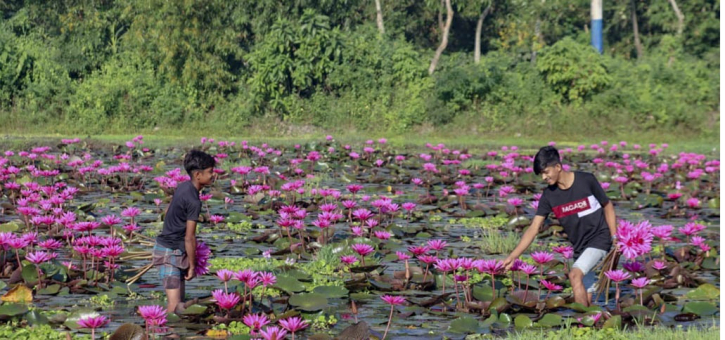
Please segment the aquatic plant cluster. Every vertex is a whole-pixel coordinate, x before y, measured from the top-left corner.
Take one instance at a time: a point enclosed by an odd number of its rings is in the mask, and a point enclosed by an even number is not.
[[[719,243],[711,226],[719,227],[719,160],[702,154],[666,152],[667,144],[644,146],[605,142],[560,148],[565,169],[593,172],[616,207],[619,221],[617,245],[623,259],[619,267],[603,273],[615,284],[613,306],[605,302],[589,307],[574,303],[566,275],[574,255],[555,219],[539,237],[539,250],[516,261],[508,272],[503,265],[501,255],[468,249],[460,240],[472,236],[467,228],[459,228],[456,219],[483,218],[501,222],[485,227],[500,233],[520,233],[536,209],[543,184],[532,172],[532,151],[513,146],[475,152],[430,144],[418,147],[392,147],[384,138],[353,145],[343,144],[330,137],[306,144],[273,146],[202,138],[196,147],[215,156],[217,181],[199,196],[203,203],[196,275],[216,278],[207,294],[188,307],[184,315],[169,315],[157,304],[140,304],[135,310],[147,335],[186,332],[173,325],[182,317],[208,326],[208,333],[278,340],[304,332],[346,333],[323,316],[329,314],[357,322],[359,316],[373,324],[366,330],[384,338],[392,334],[424,334],[403,318],[441,313],[448,316],[450,333],[502,332],[535,327],[561,327],[567,322],[595,328],[685,322],[719,313],[719,307],[711,302],[720,291],[710,281],[719,274]],[[142,135],[120,145],[97,145],[78,139],[62,139],[58,145],[4,151],[0,161],[0,185],[3,197],[0,231],[3,281],[13,288],[4,295],[0,315],[19,317],[30,315],[23,303],[48,294],[97,294],[116,290],[127,279],[152,288],[156,276],[140,273],[175,186],[189,178],[179,166],[185,150],[145,148]],[[92,330],[108,328],[111,317],[98,312],[60,321],[66,328]],[[231,254],[226,240],[255,245],[243,253]],[[247,334],[235,334],[230,326],[241,321]],[[244,266],[232,265],[234,256],[250,257]],[[375,318],[388,305],[387,319]],[[407,326],[395,330],[396,319]]]

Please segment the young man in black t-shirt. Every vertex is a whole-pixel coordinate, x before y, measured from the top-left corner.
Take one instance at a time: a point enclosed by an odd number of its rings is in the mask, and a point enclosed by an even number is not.
[[[153,264],[159,268],[159,275],[167,295],[167,313],[177,313],[183,310],[181,303],[185,295],[185,280],[190,280],[195,276],[196,253],[196,226],[201,208],[199,192],[202,188],[213,183],[216,160],[208,154],[197,150],[192,150],[184,157],[184,168],[190,176],[190,180],[179,184],[174,192],[172,200],[166,211],[162,232],[158,235],[153,251]]]
[[[613,205],[592,173],[563,171],[558,150],[551,146],[540,148],[534,159],[534,173],[540,174],[548,186],[544,191],[531,226],[525,231],[520,242],[511,254],[505,259],[504,263],[508,270],[513,263],[533,241],[547,216],[553,212],[573,246],[575,262],[568,274],[574,294],[575,301],[585,306],[590,306],[591,295],[595,290],[594,284],[585,287],[583,280],[585,276],[593,283],[595,279],[592,270],[606,255],[616,238],[616,218]]]

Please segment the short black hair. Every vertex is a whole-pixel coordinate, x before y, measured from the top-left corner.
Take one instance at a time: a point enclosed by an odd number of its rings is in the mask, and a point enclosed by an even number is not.
[[[545,146],[540,149],[537,153],[534,158],[534,164],[533,169],[536,175],[538,175],[546,168],[550,166],[554,166],[561,163],[559,151],[555,147],[551,146]]]
[[[210,155],[202,151],[198,150],[190,150],[186,155],[183,162],[184,167],[187,173],[191,176],[194,171],[198,171],[213,167],[216,165],[216,160]]]

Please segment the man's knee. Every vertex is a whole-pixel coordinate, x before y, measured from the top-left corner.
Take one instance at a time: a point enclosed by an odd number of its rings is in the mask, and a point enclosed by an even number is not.
[[[572,285],[577,284],[581,284],[583,280],[584,275],[582,271],[578,268],[573,268],[568,274],[568,276],[572,284]]]

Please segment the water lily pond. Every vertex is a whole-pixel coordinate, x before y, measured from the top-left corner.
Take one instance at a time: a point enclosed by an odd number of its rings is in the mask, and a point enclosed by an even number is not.
[[[119,145],[70,138],[20,149],[0,148],[0,241],[2,256],[0,319],[18,328],[46,325],[74,336],[103,338],[126,324],[125,329],[161,337],[169,336],[243,339],[326,338],[465,338],[477,333],[504,336],[510,332],[568,327],[606,328],[719,325],[720,167],[718,155],[682,153],[662,145],[604,141],[590,145],[558,145],[565,169],[593,172],[615,206],[620,230],[639,235],[629,252],[625,244],[618,268],[623,279],[588,307],[575,303],[566,273],[573,263],[570,245],[556,219],[551,216],[514,271],[504,271],[499,264],[517,244],[525,228],[531,223],[544,183],[532,172],[532,158],[538,147],[533,145],[466,148],[437,144],[393,146],[383,139],[347,145],[330,137],[300,145],[202,139],[193,146],[215,156],[217,180],[200,194],[203,206],[197,237],[211,252],[197,268],[201,275],[186,283],[186,299],[192,301],[181,316],[152,310],[150,306],[167,306],[157,269],[149,266],[151,248],[163,225],[163,214],[178,184],[188,179],[181,162],[189,147],[156,147],[139,136]],[[523,266],[536,267],[528,275]],[[533,258],[533,251],[547,256]]]

